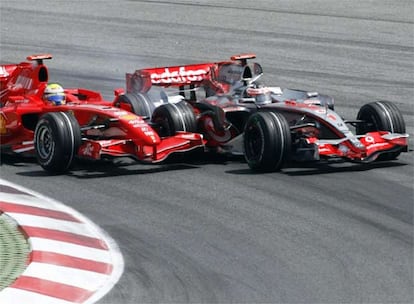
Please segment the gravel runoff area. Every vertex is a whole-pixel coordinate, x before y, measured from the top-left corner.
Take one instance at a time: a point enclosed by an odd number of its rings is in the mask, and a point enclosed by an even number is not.
[[[7,215],[0,211],[0,291],[9,286],[16,280],[25,269],[29,258],[30,246],[27,240],[15,221]]]

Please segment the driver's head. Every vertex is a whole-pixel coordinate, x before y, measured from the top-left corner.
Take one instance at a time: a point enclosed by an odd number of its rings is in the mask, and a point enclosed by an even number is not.
[[[250,87],[246,89],[247,94],[255,98],[256,105],[257,104],[262,105],[267,104],[272,102],[271,92],[269,88],[260,86],[256,88]]]
[[[54,105],[62,105],[66,103],[66,99],[64,91],[62,87],[62,86],[57,83],[49,83],[46,87],[43,96],[43,100],[49,104]]]

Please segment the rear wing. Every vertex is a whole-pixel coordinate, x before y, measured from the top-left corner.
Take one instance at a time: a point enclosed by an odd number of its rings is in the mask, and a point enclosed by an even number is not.
[[[214,63],[203,63],[197,64],[163,67],[140,69],[142,70],[137,70],[133,73],[126,73],[126,82],[127,92],[136,91],[147,92],[152,85],[167,87],[172,86],[178,87],[188,85],[197,85],[209,78],[210,70]]]
[[[252,73],[247,66],[247,60],[256,58],[256,55],[252,53],[248,53],[244,54],[239,54],[231,56],[230,61],[226,61],[206,63],[191,64],[187,65],[162,67],[148,68],[137,70],[133,73],[126,73],[126,88],[128,93],[133,92],[147,92],[152,86],[171,87],[169,86],[179,87],[182,91],[184,87],[189,85],[190,89],[201,85],[207,82],[214,82],[217,80],[220,66],[227,64],[232,64],[241,67],[240,71],[242,71],[240,77],[246,74],[244,70],[249,71],[249,77],[252,77]],[[254,72],[258,74],[262,73],[260,65],[255,64]],[[256,67],[260,67],[260,69],[256,69]]]
[[[52,54],[36,54],[28,56],[26,59],[30,62],[21,62],[17,64],[12,64],[0,65],[0,103],[4,103],[8,98],[8,96],[25,94],[29,90],[37,89],[42,84],[47,83],[48,79],[48,68],[43,64],[43,60],[48,59],[52,59]],[[35,60],[37,64],[30,63]]]
[[[29,62],[22,62],[21,63],[15,64],[10,64],[0,65],[0,79],[3,81],[8,79],[14,72],[19,66],[21,68],[19,69],[29,68],[34,69]],[[52,55],[48,54],[37,54],[33,55],[30,55],[25,58],[29,61],[36,61],[38,65],[43,65],[43,60],[48,59],[52,59]],[[40,75],[39,78],[44,78],[47,82],[47,76],[45,75]]]

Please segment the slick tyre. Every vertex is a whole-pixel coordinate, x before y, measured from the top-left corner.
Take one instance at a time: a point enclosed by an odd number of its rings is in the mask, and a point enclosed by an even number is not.
[[[34,146],[37,159],[42,168],[51,173],[58,174],[67,171],[71,165],[81,144],[81,133],[79,124],[73,115],[63,112],[51,112],[42,116],[36,126],[34,138]]]
[[[362,135],[368,133],[366,132],[381,131],[388,131],[394,133],[405,133],[406,129],[404,120],[402,114],[394,103],[387,101],[378,101],[366,104],[361,107],[357,115],[357,119],[362,121],[365,123],[358,124],[356,128],[356,135]],[[395,151],[393,152],[385,153],[380,155],[376,160],[391,160],[397,158],[402,151]]]
[[[288,122],[282,114],[275,112],[257,112],[249,117],[244,130],[244,150],[245,158],[250,168],[255,171],[264,172],[271,172],[280,170],[289,159],[291,148],[291,135]]]
[[[143,93],[126,93],[128,94],[121,95],[115,100],[113,106],[120,108],[133,113],[140,116],[151,118],[153,112],[156,107],[147,94]]]
[[[152,116],[151,122],[155,125],[158,132],[161,137],[173,136],[179,131],[192,132],[196,132],[197,128],[196,119],[194,112],[191,106],[185,101],[180,102],[175,104],[164,104],[156,108]]]

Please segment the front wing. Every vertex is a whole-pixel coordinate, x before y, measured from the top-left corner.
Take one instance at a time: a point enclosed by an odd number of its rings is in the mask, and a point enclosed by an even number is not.
[[[179,132],[174,136],[163,138],[161,140],[158,144],[152,145],[146,145],[132,139],[121,139],[99,140],[84,139],[82,144],[78,151],[78,157],[98,160],[107,157],[130,157],[144,162],[155,163],[163,161],[169,156],[174,153],[178,153],[187,152],[199,148],[204,148],[205,141],[201,134],[184,132]]]
[[[400,134],[381,131],[376,132],[370,132],[357,138],[350,138],[346,137],[341,139],[329,140],[318,140],[310,141],[317,145],[319,156],[328,158],[337,157],[344,158],[356,161],[369,162],[376,160],[380,154],[399,151],[408,151],[408,134]]]

